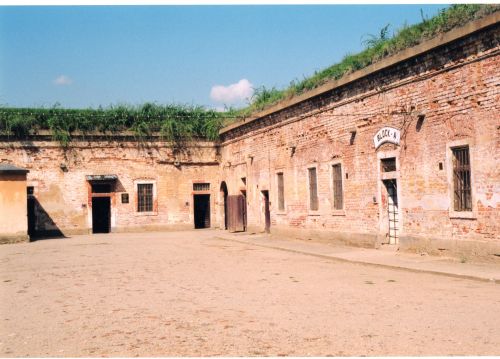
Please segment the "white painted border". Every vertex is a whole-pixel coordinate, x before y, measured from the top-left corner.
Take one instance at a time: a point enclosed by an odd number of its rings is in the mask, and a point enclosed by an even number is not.
[[[329,174],[329,186],[330,192],[329,194],[331,213],[334,216],[346,216],[345,207],[345,196],[346,192],[345,185],[346,181],[345,180],[345,167],[342,158],[338,158],[328,162],[329,170],[328,168]],[[334,209],[334,199],[333,176],[333,166],[339,164],[340,164],[341,168],[342,192],[343,204],[342,209]]]
[[[446,163],[447,181],[449,205],[449,218],[468,219],[477,219],[476,191],[475,190],[474,160],[475,156],[474,145],[474,140],[471,138],[457,140],[451,141],[446,144]],[[454,199],[453,166],[453,154],[452,149],[454,148],[468,146],[469,150],[469,155],[471,178],[471,191],[472,211],[454,211]]]
[[[403,193],[403,182],[400,177],[400,149],[399,147],[395,150],[377,151],[377,171],[378,175],[377,182],[377,197],[379,216],[379,234],[387,234],[382,231],[383,222],[381,221],[382,215],[382,211],[387,211],[387,208],[382,208],[382,201],[383,181],[385,179],[395,179],[397,183],[398,211],[398,221],[399,225],[398,232],[398,237],[404,236],[404,222],[403,209],[404,199],[402,195]],[[381,170],[381,159],[390,158],[395,156],[396,164],[396,170],[392,176],[385,175]],[[395,244],[399,244],[397,241]]]
[[[316,161],[315,163],[307,164],[305,174],[306,172],[306,183],[307,199],[307,203],[308,215],[319,215],[321,212],[321,203],[319,191],[319,165]],[[313,211],[310,207],[311,200],[310,195],[310,186],[309,173],[309,169],[313,168],[317,169],[316,170],[316,183],[317,187],[318,205],[318,209]]]
[[[287,212],[287,205],[285,185],[285,181],[286,173],[283,167],[279,169],[275,169],[274,173],[276,189],[276,193],[275,196],[276,210],[275,214],[282,215],[286,214]],[[278,176],[279,172],[283,174],[283,181],[284,199],[283,197],[284,203],[284,209],[282,210],[279,209],[279,193]]]
[[[149,216],[158,215],[158,205],[159,207],[157,200],[157,185],[156,180],[152,179],[135,179],[134,182],[134,215],[137,216]],[[153,211],[145,212],[138,212],[138,184],[153,184]],[[155,203],[157,204],[155,210]]]

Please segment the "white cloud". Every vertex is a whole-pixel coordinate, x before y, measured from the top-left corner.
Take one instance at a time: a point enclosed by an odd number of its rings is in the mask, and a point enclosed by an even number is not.
[[[254,92],[252,84],[246,79],[242,79],[236,83],[228,85],[229,86],[216,85],[212,87],[210,94],[211,99],[217,102],[227,104],[233,104],[241,102],[251,98]]]
[[[60,86],[64,86],[69,85],[73,83],[73,80],[69,77],[65,75],[61,75],[54,79],[53,82],[54,84]]]

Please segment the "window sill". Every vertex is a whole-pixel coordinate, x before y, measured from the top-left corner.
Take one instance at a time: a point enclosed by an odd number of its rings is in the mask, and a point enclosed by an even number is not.
[[[319,210],[314,211],[310,210],[309,210],[307,215],[310,216],[321,216],[321,212],[320,214]]]
[[[157,216],[158,214],[159,213],[154,211],[152,212],[135,212],[135,216]]]
[[[332,210],[331,215],[334,216],[346,216],[345,210],[341,209],[343,210]]]
[[[458,211],[450,211],[449,214],[450,219],[468,219],[475,220],[477,219],[477,215],[472,211],[466,211],[462,212]]]
[[[274,214],[281,216],[287,215],[287,212],[283,211],[279,211]]]

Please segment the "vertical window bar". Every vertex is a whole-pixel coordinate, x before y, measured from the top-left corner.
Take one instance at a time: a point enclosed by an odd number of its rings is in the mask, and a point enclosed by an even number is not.
[[[278,208],[280,211],[284,211],[285,207],[284,202],[284,177],[283,173],[279,173],[277,174],[278,186]]]
[[[341,164],[335,164],[337,165],[333,165],[333,181],[334,209],[340,210],[343,209],[343,196],[342,179],[342,175]]]
[[[309,181],[310,203],[310,210],[318,210],[318,202],[317,183],[317,179],[316,168],[310,168],[308,169],[309,175]]]

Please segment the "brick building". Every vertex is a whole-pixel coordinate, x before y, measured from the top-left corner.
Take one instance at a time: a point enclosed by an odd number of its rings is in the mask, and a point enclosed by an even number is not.
[[[247,225],[249,229],[264,230],[301,237],[343,240],[353,245],[377,246],[383,243],[393,243],[407,249],[459,254],[460,252],[488,256],[500,255],[500,172],[499,159],[500,99],[499,14],[494,14],[391,57],[350,75],[280,104],[254,117],[225,128],[221,134],[221,179],[231,196],[244,190],[247,204]]]
[[[27,178],[28,206],[28,232],[32,235],[67,235],[88,233],[177,229],[198,227],[210,227],[215,216],[215,196],[211,196],[218,176],[218,160],[216,147],[210,142],[199,142],[193,147],[188,146],[174,150],[170,144],[157,140],[139,144],[128,136],[114,137],[110,140],[97,136],[91,139],[76,136],[69,148],[64,148],[57,142],[51,141],[50,134],[41,133],[31,141],[3,141],[0,148],[2,158],[24,166],[30,171]]]
[[[158,139],[140,146],[126,135],[109,140],[76,138],[67,150],[42,133],[29,141],[3,140],[0,145],[0,159],[28,169],[28,201],[36,213],[28,230],[69,234],[85,232],[217,227],[235,230],[264,231],[320,240],[340,240],[353,245],[370,246],[392,243],[404,249],[456,254],[465,253],[494,258],[500,253],[500,175],[499,156],[500,102],[499,13],[494,13],[346,76],[274,106],[258,114],[222,129],[219,143],[199,142],[179,150]]]

